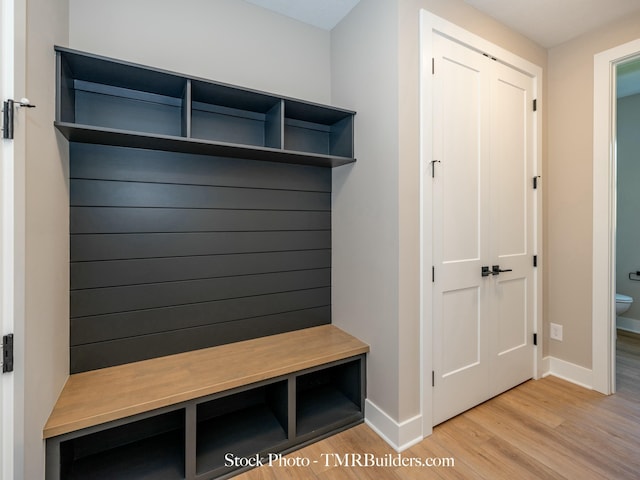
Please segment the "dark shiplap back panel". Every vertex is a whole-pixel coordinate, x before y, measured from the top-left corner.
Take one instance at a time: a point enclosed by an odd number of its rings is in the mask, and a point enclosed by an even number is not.
[[[219,158],[118,147],[70,143],[71,369],[74,373],[323,324],[331,323],[331,170],[318,167]]]

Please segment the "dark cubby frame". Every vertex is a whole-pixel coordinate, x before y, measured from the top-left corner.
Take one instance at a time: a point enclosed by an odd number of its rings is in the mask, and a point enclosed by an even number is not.
[[[329,167],[335,167],[354,162],[354,112],[347,110],[280,96],[175,73],[56,46],[57,64],[56,127],[69,141],[257,160]]]
[[[264,459],[270,454],[286,454],[308,444],[363,422],[366,387],[366,356],[362,354],[260,382],[50,438],[46,442],[46,480],[73,480],[81,478],[131,480],[200,480],[229,478],[253,467],[249,466],[226,467],[224,455],[228,453],[244,458],[258,457]]]

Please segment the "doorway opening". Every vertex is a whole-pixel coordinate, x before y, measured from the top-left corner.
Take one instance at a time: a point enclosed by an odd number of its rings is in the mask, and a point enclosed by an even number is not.
[[[616,74],[618,66],[625,65],[640,57],[640,39],[602,52],[594,56],[594,102],[593,189],[593,272],[592,295],[592,355],[593,389],[605,394],[611,394],[616,392],[615,376],[616,370],[616,259],[617,173],[616,169],[617,141],[617,95]]]
[[[630,366],[636,365],[640,359],[640,355],[632,346],[640,342],[640,226],[637,220],[637,213],[640,206],[640,196],[636,195],[637,187],[640,183],[640,164],[636,155],[640,148],[640,139],[637,134],[640,123],[640,56],[616,65],[616,147],[615,152],[616,186],[616,242],[615,269],[616,295],[615,299],[616,356],[615,388],[619,392],[625,388],[629,372],[625,372],[623,366],[619,364],[620,355],[625,354],[629,358],[624,362]]]

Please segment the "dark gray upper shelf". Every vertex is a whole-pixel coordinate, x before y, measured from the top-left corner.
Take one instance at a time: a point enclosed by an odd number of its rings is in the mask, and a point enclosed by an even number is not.
[[[55,47],[57,58],[56,127],[69,141],[130,147],[326,167],[334,167],[354,162],[354,120],[355,112],[187,76],[60,47]]]
[[[316,154],[263,147],[253,147],[249,145],[226,143],[172,136],[81,125],[62,122],[54,122],[55,126],[69,141],[83,143],[109,145],[205,155],[307,165],[333,168],[355,162],[355,158],[350,158],[328,155]]]

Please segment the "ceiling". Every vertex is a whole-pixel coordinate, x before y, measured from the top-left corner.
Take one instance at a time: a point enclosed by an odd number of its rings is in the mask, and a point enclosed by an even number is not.
[[[545,48],[552,48],[608,23],[640,10],[640,0],[463,0],[468,4],[499,21]],[[245,0],[248,2],[326,30],[332,30],[361,0]],[[637,61],[618,72],[618,97],[640,92],[640,61]]]
[[[553,47],[640,9],[640,0],[463,0],[468,4],[494,18],[546,48]],[[330,31],[341,19],[345,17],[360,0],[245,0],[251,3]]]
[[[248,2],[307,23],[326,30],[330,30],[345,17],[360,0],[245,0]]]
[[[636,0],[463,0],[468,4],[485,13],[546,48],[553,47],[579,36],[640,9],[640,2]]]

